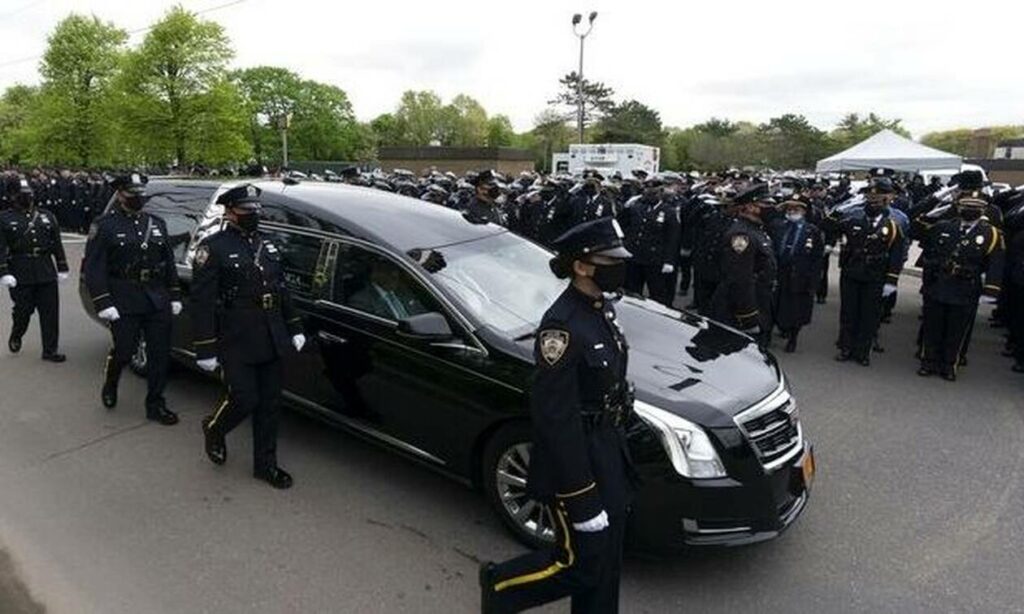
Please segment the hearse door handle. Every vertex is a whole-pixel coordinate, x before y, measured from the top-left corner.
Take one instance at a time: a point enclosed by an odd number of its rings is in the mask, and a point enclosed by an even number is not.
[[[348,340],[339,336],[323,331],[319,331],[317,334],[317,338],[322,341],[335,344],[347,344]]]

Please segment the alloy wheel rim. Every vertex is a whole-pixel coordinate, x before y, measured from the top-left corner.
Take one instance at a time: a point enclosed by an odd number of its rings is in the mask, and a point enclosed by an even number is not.
[[[505,512],[521,530],[539,539],[550,542],[554,540],[554,520],[549,508],[530,497],[527,493],[526,486],[530,459],[531,443],[520,443],[507,448],[499,457],[495,471],[497,494]]]

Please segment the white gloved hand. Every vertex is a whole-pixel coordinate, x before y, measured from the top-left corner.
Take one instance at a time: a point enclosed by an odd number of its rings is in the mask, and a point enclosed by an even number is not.
[[[894,284],[884,284],[882,292],[882,297],[886,298],[896,293],[898,287]]]
[[[170,305],[171,305],[172,316],[177,316],[182,312],[183,306],[180,301],[172,301]]]
[[[685,258],[690,257],[692,253],[692,249],[681,249],[680,251],[680,255]]]
[[[218,368],[219,364],[218,358],[213,358],[197,360],[196,364],[201,370],[208,372],[213,372]]]
[[[664,264],[661,270],[662,274],[669,274],[673,273],[675,269],[674,265],[668,264]]]
[[[591,519],[581,523],[573,523],[574,529],[581,532],[598,532],[606,529],[609,525],[608,515],[603,509],[598,515]]]
[[[101,310],[97,315],[100,319],[112,322],[120,319],[120,315],[116,307],[108,307],[108,308]]]
[[[827,254],[833,254],[831,255],[839,254],[839,250],[838,246],[830,245],[831,246],[826,246],[826,250],[825,250]]]
[[[11,288],[13,288],[17,286],[16,278],[12,275],[7,275],[0,277],[0,286],[5,286]]]
[[[998,303],[998,299],[997,298],[985,295],[981,295],[979,303],[985,305],[994,305]]]
[[[297,352],[301,352],[306,342],[306,337],[302,334],[297,334],[292,337],[292,342],[294,347]]]
[[[57,276],[58,276],[58,281],[63,282],[70,278],[69,277],[69,273],[67,272],[58,272]]]

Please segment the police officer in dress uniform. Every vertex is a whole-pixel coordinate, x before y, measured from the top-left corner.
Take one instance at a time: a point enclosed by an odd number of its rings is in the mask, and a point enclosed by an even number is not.
[[[138,348],[140,336],[145,341],[147,379],[146,418],[164,425],[175,425],[178,421],[177,414],[167,409],[164,394],[170,362],[172,317],[181,313],[180,290],[173,251],[164,221],[143,211],[145,186],[149,178],[137,173],[114,177],[110,183],[116,194],[117,202],[111,210],[96,220],[90,230],[83,265],[86,285],[99,318],[109,323],[113,342],[105,363],[101,400],[108,409],[117,406],[120,374]]]
[[[736,218],[723,236],[721,255],[721,279],[712,298],[712,318],[744,331],[756,338],[760,345],[767,346],[770,342],[773,317],[772,312],[773,298],[772,293],[776,281],[777,265],[772,242],[764,228],[762,218],[764,212],[773,205],[768,196],[768,184],[758,183],[745,189],[736,196],[732,204]]]
[[[260,189],[244,183],[225,192],[216,201],[225,207],[225,229],[204,240],[198,247],[194,259],[194,280],[192,289],[194,344],[198,367],[211,373],[222,365],[226,392],[216,411],[203,420],[206,453],[212,462],[219,465],[227,461],[226,435],[251,414],[253,429],[254,476],[279,489],[291,488],[293,478],[276,464],[277,407],[282,385],[282,360],[294,351],[300,351],[305,344],[301,320],[294,307],[283,277],[282,255],[278,247],[259,233]]]
[[[468,220],[477,224],[491,223],[503,226],[507,224],[506,216],[497,202],[502,193],[502,189],[496,174],[490,170],[486,170],[479,173],[473,178],[474,194],[466,206],[465,215]]]
[[[731,196],[724,196],[720,199],[714,197],[702,200],[695,208],[695,213],[690,217],[693,223],[684,228],[686,234],[693,237],[691,259],[693,270],[693,308],[701,315],[710,316],[712,312],[712,300],[721,279],[721,266],[722,238],[733,222],[733,218],[726,214],[723,205],[727,204]]]
[[[660,178],[656,177],[647,181],[642,195],[632,200],[619,216],[620,222],[626,236],[625,245],[634,256],[627,265],[626,290],[642,296],[646,286],[650,298],[668,307],[672,307],[675,291],[675,269],[680,248],[681,230],[678,207],[663,195],[664,184]]]
[[[863,366],[869,366],[871,346],[877,334],[882,312],[882,299],[896,292],[898,280],[905,260],[905,236],[898,223],[889,215],[888,207],[895,194],[895,188],[887,177],[875,178],[865,194],[866,200],[865,207],[839,220],[833,216],[826,220],[846,242],[840,253],[840,324],[839,351],[835,360],[842,362],[854,360]]]
[[[59,332],[59,294],[56,282],[68,279],[68,267],[56,217],[48,211],[36,207],[33,192],[28,181],[22,178],[14,178],[6,185],[12,207],[0,212],[0,285],[8,288],[13,304],[13,324],[8,343],[9,350],[13,353],[19,352],[33,312],[38,312],[42,342],[42,358],[47,361],[61,363],[67,358],[58,352]]]
[[[784,201],[780,207],[784,213],[784,220],[775,224],[772,230],[778,265],[778,281],[775,293],[775,324],[784,334],[787,340],[784,351],[790,353],[795,351],[800,330],[811,322],[816,287],[821,277],[825,247],[823,233],[806,218],[811,206],[807,199],[798,194]]]
[[[989,203],[987,196],[980,190],[961,192],[957,202],[959,218],[938,223],[930,228],[926,237],[928,264],[932,277],[924,292],[923,346],[919,376],[929,376],[937,373],[949,381],[955,381],[962,350],[975,317],[979,300],[991,304],[995,303],[1001,290],[1004,260],[1004,247],[1001,232],[983,215]]]
[[[634,486],[634,473],[628,454],[623,425],[632,414],[631,389],[626,379],[628,346],[607,293],[618,291],[624,281],[628,251],[623,247],[621,231],[614,220],[606,218],[575,227],[554,242],[558,254],[550,263],[558,278],[571,278],[571,283],[543,317],[535,345],[536,370],[530,397],[533,439],[528,485],[531,496],[549,506],[555,521],[556,542],[547,550],[527,554],[499,564],[486,563],[481,566],[482,610],[485,614],[516,612],[570,596],[574,613],[598,614],[618,612],[620,571],[626,511]]]

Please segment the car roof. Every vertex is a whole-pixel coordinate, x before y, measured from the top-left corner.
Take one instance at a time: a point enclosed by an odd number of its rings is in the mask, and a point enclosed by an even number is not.
[[[504,228],[491,224],[475,224],[466,220],[460,212],[420,200],[372,188],[325,182],[308,182],[288,183],[277,181],[262,180],[251,182],[266,192],[284,195],[299,208],[307,207],[301,212],[337,225],[355,236],[405,252],[413,248],[431,248],[469,241],[505,232]]]

